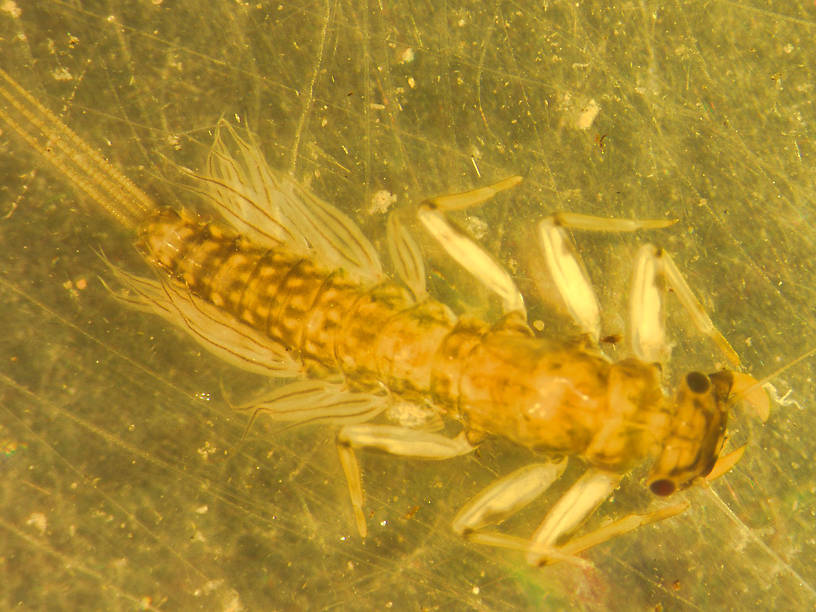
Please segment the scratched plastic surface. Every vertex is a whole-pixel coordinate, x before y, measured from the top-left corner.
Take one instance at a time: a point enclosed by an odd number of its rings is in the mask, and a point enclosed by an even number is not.
[[[150,315],[124,309],[98,280],[109,277],[98,251],[134,272],[145,272],[127,233],[76,192],[5,127],[0,139],[0,522],[0,607],[31,609],[508,609],[611,609],[812,608],[816,603],[814,385],[815,349],[816,150],[812,50],[816,13],[813,2],[649,2],[412,3],[378,2],[92,1],[0,4],[0,65],[153,197],[173,207],[197,201],[175,164],[200,168],[218,118],[238,116],[257,132],[272,166],[292,172],[324,197],[348,209],[378,241],[383,218],[365,214],[376,192],[386,189],[402,203],[520,173],[526,182],[471,215],[496,231],[485,239],[492,251],[512,266],[537,318],[547,310],[534,295],[536,261],[526,229],[531,221],[558,208],[617,216],[676,216],[677,226],[644,236],[577,236],[606,310],[605,333],[624,332],[626,269],[640,240],[653,240],[670,250],[715,320],[756,376],[765,377],[801,405],[775,406],[766,425],[742,410],[733,417],[732,441],[748,446],[743,461],[710,489],[690,491],[688,513],[590,550],[591,569],[564,565],[537,570],[525,567],[520,556],[464,544],[447,529],[456,508],[495,477],[529,460],[527,453],[488,441],[477,455],[439,464],[370,455],[363,457],[371,536],[364,543],[356,536],[330,428],[279,430],[262,422],[242,441],[246,419],[227,403],[247,398],[267,384],[203,354],[195,343]],[[712,370],[721,358],[669,304],[675,349],[668,376],[689,368]],[[438,258],[430,274],[447,301],[474,307],[484,296]],[[601,513],[617,517],[651,502],[634,474]],[[539,504],[510,523],[508,530],[529,534],[545,509]]]

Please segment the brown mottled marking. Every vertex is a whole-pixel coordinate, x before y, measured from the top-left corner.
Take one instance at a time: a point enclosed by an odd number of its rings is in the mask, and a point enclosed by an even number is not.
[[[314,300],[311,311],[304,316],[301,340],[299,347],[303,355],[319,361],[325,361],[327,356],[335,357],[335,340],[341,328],[344,315],[359,297],[355,289],[356,285],[343,276],[338,271],[327,277],[320,291]]]

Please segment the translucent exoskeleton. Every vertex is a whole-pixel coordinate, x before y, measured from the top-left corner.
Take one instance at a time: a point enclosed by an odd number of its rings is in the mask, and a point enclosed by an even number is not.
[[[521,181],[517,176],[465,193],[431,198],[418,207],[419,223],[460,264],[499,297],[505,314],[495,323],[455,315],[450,308],[428,296],[423,260],[416,242],[393,214],[387,221],[387,242],[398,280],[388,280],[374,247],[350,218],[290,178],[269,169],[252,137],[220,122],[204,175],[194,177],[199,191],[222,219],[212,224],[193,212],[160,208],[6,74],[0,70],[0,118],[90,198],[138,235],[137,247],[156,272],[155,278],[139,278],[110,264],[113,275],[125,289],[116,296],[131,305],[155,313],[184,330],[210,352],[240,368],[270,377],[295,379],[241,406],[258,415],[295,424],[325,423],[338,427],[337,446],[359,535],[367,536],[363,484],[356,451],[372,449],[399,456],[441,461],[470,453],[488,436],[500,436],[540,454],[542,460],[504,476],[471,499],[452,520],[452,530],[479,544],[523,550],[532,565],[558,561],[582,562],[575,554],[642,525],[675,515],[687,507],[683,502],[624,518],[578,537],[572,535],[637,463],[654,461],[646,485],[661,497],[726,472],[740,457],[742,448],[721,456],[729,407],[737,397],[748,399],[767,416],[767,399],[750,376],[733,371],[687,373],[673,394],[664,394],[659,363],[668,357],[662,315],[664,291],[669,287],[700,331],[713,339],[736,369],[739,358],[711,321],[667,253],[649,244],[640,249],[634,264],[629,314],[630,342],[636,356],[613,363],[599,350],[600,320],[598,302],[566,229],[615,232],[660,229],[672,224],[672,220],[619,220],[563,213],[544,218],[537,226],[541,260],[582,335],[564,339],[539,335],[527,324],[524,300],[511,277],[495,259],[447,219],[447,211],[475,206]],[[551,509],[533,536],[522,538],[487,530],[536,499],[562,475],[569,456],[585,462],[587,470]],[[459,423],[460,433],[452,438],[440,433],[443,418]]]

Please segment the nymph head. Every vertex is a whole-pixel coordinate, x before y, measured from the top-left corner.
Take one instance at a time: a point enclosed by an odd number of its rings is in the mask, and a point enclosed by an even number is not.
[[[666,496],[691,485],[698,479],[709,474],[716,463],[724,443],[730,396],[735,377],[730,371],[721,371],[708,375],[698,372],[688,373],[681,382],[674,398],[670,423],[660,451],[648,479],[649,488],[657,495]]]

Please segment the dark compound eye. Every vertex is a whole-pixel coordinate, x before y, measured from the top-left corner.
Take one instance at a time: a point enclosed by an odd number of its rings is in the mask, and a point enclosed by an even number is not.
[[[702,394],[708,391],[710,387],[710,383],[709,379],[705,374],[698,372],[692,372],[686,375],[686,384],[691,391],[698,394]]]
[[[656,495],[664,497],[672,494],[676,489],[675,483],[669,479],[660,479],[650,483],[650,490]]]

